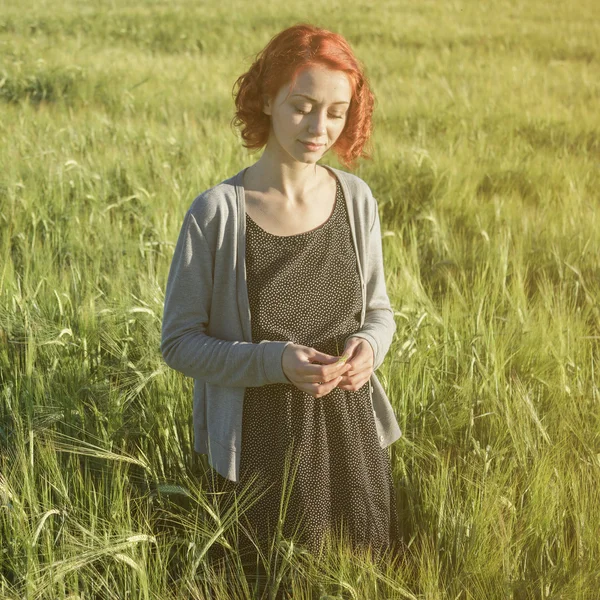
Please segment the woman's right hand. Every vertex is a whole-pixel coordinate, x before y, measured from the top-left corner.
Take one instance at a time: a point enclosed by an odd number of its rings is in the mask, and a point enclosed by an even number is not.
[[[342,377],[351,366],[336,356],[332,356],[318,351],[312,348],[292,343],[286,346],[282,356],[282,367],[285,375],[297,388],[307,393],[315,398],[319,398],[326,395],[336,387]]]

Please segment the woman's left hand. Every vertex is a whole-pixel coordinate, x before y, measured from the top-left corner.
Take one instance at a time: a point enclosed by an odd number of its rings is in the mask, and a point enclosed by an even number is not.
[[[356,337],[350,337],[347,341],[342,356],[348,357],[346,362],[352,366],[343,376],[337,386],[338,388],[349,391],[356,391],[366,384],[373,372],[374,360],[374,355],[373,350],[369,342],[364,339]]]

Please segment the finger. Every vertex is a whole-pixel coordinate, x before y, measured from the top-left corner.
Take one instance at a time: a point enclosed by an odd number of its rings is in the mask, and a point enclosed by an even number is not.
[[[305,375],[305,380],[311,382],[328,382],[348,371],[351,367],[346,363],[337,363],[330,365],[308,365],[302,370]]]
[[[314,394],[313,394],[315,398],[320,398],[330,393],[333,389],[337,387],[342,378],[341,375],[330,382],[318,385],[315,388]]]
[[[317,362],[324,364],[330,364],[338,362],[339,357],[330,355],[313,349],[313,353],[310,357],[311,362]]]
[[[370,378],[372,374],[372,368],[368,368],[357,372],[352,372],[350,371],[343,376],[338,387],[344,385],[354,385],[358,382],[367,382]]]
[[[373,356],[373,352],[372,348],[368,342],[362,340],[352,347],[352,360],[367,360]]]
[[[364,360],[364,356],[361,356],[361,354],[358,350],[351,355],[350,355],[346,362],[348,364],[355,366],[359,361]]]
[[[339,376],[328,382],[324,382],[316,386],[315,393],[315,397],[319,398],[325,396],[331,392],[332,390],[336,388],[342,379],[342,376]]]
[[[321,367],[322,377],[324,378],[323,381],[327,381],[332,379],[347,372],[352,368],[350,363],[343,361],[339,361],[331,365]]]
[[[367,363],[363,360],[358,360],[360,361],[345,363],[349,365],[350,365],[350,369],[348,371],[352,373],[361,373],[362,371],[366,371],[369,367]]]
[[[369,379],[361,378],[350,379],[346,383],[343,378],[337,386],[340,389],[347,391],[357,391],[363,388],[367,383]]]
[[[352,365],[352,371],[357,372],[362,371],[372,367],[373,363],[373,359],[372,352],[368,351],[362,351],[357,353],[351,360],[346,362]]]
[[[363,362],[355,365],[351,365],[351,368],[344,374],[352,376],[361,374],[366,372],[372,369],[372,364],[367,362]]]

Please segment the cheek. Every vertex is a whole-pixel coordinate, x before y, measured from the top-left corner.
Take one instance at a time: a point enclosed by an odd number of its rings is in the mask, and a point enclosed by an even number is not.
[[[298,118],[298,115],[294,115],[292,116],[287,116],[278,120],[278,126],[281,131],[291,132],[297,129],[301,126],[301,119]]]
[[[343,122],[335,125],[332,131],[333,133],[333,137],[339,137],[343,131],[346,123],[345,121]]]
[[[293,133],[295,126],[290,120],[284,119],[276,119],[272,121],[272,126],[275,133],[282,137],[287,137]]]

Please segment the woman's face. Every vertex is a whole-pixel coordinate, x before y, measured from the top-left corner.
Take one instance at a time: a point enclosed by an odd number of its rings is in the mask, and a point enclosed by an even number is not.
[[[350,81],[344,72],[332,70],[322,66],[304,68],[297,77],[292,90],[289,83],[281,87],[274,100],[265,97],[264,113],[271,116],[271,128],[267,148],[281,154],[282,161],[287,162],[291,159],[305,163],[316,163],[335,143],[344,129],[352,94]]]

